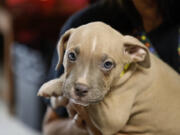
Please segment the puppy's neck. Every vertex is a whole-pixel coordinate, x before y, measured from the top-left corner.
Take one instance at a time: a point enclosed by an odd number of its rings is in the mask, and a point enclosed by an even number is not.
[[[130,78],[137,68],[137,64],[133,63],[129,64],[128,69],[126,71],[122,71],[124,72],[123,75],[121,73],[120,76],[115,82],[112,86],[111,88],[113,89],[114,88],[121,86],[123,84]]]

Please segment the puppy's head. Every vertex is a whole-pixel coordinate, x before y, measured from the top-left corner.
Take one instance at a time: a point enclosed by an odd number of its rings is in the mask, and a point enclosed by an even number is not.
[[[87,105],[91,103],[95,103],[102,100],[106,94],[111,90],[109,89],[113,86],[113,82],[120,78],[120,75],[123,70],[124,65],[128,63],[137,63],[143,67],[148,68],[150,65],[149,60],[149,56],[147,48],[138,40],[130,36],[124,36],[119,33],[109,26],[100,22],[90,23],[91,24],[84,25],[75,29],[71,29],[64,34],[60,40],[58,45],[59,61],[57,65],[57,69],[63,63],[65,71],[64,94],[73,101],[78,104]]]

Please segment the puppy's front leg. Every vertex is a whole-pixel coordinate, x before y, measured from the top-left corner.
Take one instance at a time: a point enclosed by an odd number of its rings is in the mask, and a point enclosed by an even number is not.
[[[64,75],[65,77],[64,73],[60,78],[54,79],[47,82],[42,85],[38,92],[38,96],[48,97],[55,96],[55,97],[62,96],[63,92],[62,89],[64,81]]]

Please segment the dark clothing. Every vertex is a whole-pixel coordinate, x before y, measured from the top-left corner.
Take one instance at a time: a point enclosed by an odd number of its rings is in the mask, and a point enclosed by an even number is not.
[[[135,15],[133,16],[128,15],[133,12],[131,11],[127,12],[127,11],[121,8],[115,3],[111,5],[106,5],[108,4],[104,3],[99,2],[75,14],[71,17],[69,19],[64,26],[61,31],[60,36],[67,30],[71,28],[77,27],[84,24],[95,21],[101,21],[106,23],[110,25],[117,30],[123,34],[127,34],[132,35],[134,34],[134,30],[138,30],[139,29],[141,25],[141,21],[138,16],[137,13],[132,13]],[[177,50],[178,44],[178,25],[175,25],[168,23],[164,24],[163,24],[158,28],[149,33],[147,33],[148,38],[149,38],[160,57],[163,60],[175,69],[176,71],[180,72],[180,71],[178,71],[178,67],[180,67],[179,58]],[[51,69],[50,68],[49,80],[55,78],[59,77],[63,72],[63,68],[59,71],[54,70],[58,59],[57,52],[55,51]],[[61,112],[60,116],[66,115],[64,116],[68,115],[65,113],[62,115],[62,111],[59,111],[56,113]],[[132,6],[132,10],[136,11]],[[136,20],[135,18],[136,15]]]
[[[180,73],[180,56],[178,54],[178,46],[179,42],[178,40],[180,35],[179,34],[179,26],[177,25],[173,25],[163,24],[155,30],[149,33],[148,32],[148,36],[157,52],[161,59],[171,66],[172,67],[178,72]]]

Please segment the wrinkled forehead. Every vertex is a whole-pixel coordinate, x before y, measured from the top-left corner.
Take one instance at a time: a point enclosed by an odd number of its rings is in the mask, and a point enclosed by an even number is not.
[[[100,54],[107,54],[112,55],[118,48],[119,50],[122,43],[123,45],[122,37],[120,34],[115,31],[112,31],[113,29],[112,30],[96,28],[88,28],[84,29],[78,29],[73,32],[68,42],[68,44],[67,49],[74,48],[79,48],[79,51],[84,52],[87,54],[85,55],[89,55],[97,53]]]

